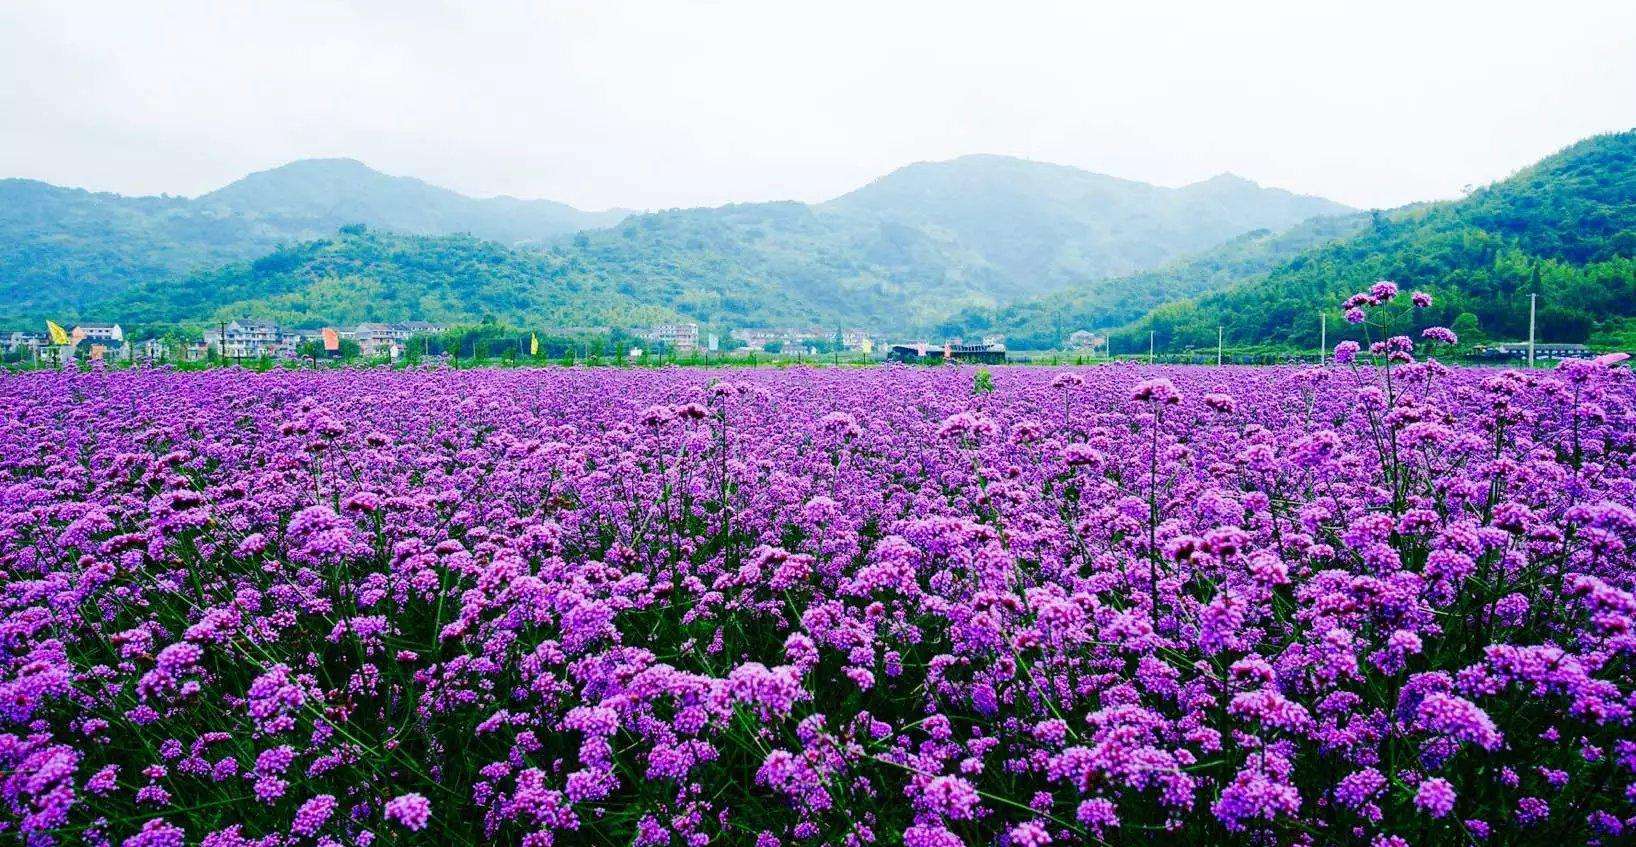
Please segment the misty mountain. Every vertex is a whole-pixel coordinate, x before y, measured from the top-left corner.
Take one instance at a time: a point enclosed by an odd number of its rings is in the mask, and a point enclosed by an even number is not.
[[[226,216],[235,216],[290,240],[304,240],[328,235],[344,225],[356,223],[409,234],[428,235],[463,233],[507,244],[545,243],[571,232],[616,224],[628,211],[588,212],[551,200],[521,200],[510,197],[476,199],[409,177],[385,175],[353,159],[308,159],[252,174],[196,199],[198,207]]]
[[[1000,301],[1047,292],[1069,283],[1121,276],[1152,268],[1257,229],[1282,230],[1316,216],[1344,214],[1353,210],[1332,201],[1268,188],[1229,174],[1180,188],[1166,188],[1063,166],[993,155],[972,155],[948,161],[910,165],[820,207],[824,213],[911,227],[930,239],[949,239],[980,259],[1005,286],[987,293]]]
[[[985,309],[1081,283],[1153,267],[1244,233],[1266,228],[1281,230],[1313,217],[1351,212],[1337,203],[1262,187],[1236,177],[1222,177],[1176,190],[1060,166],[988,155],[906,166],[840,198],[814,205],[786,202],[668,211],[632,216],[613,228],[583,232],[551,251],[573,274],[610,285],[643,302],[661,304],[706,324],[848,325],[903,330],[926,329],[965,309]]]
[[[1285,229],[1311,217],[1348,212],[1345,206],[1224,176],[1181,188],[1164,188],[1052,164],[985,155],[907,166],[825,204],[761,203],[637,214],[585,213],[551,201],[476,200],[409,178],[388,176],[346,159],[302,161],[250,176],[196,199],[119,197],[17,181],[0,184],[0,198],[11,200],[0,224],[0,316],[131,320],[130,313],[165,322],[207,321],[229,303],[206,290],[230,266],[289,247],[333,240],[341,227],[362,222],[376,238],[384,231],[423,237],[459,233],[538,252],[556,279],[716,326],[766,323],[911,329],[933,325],[962,310],[990,308],[1082,283],[1150,269],[1250,231]],[[519,319],[476,297],[463,310],[445,301],[439,313]],[[252,313],[256,291],[235,289],[233,301]],[[347,270],[353,279],[366,278],[370,269],[353,264]],[[386,301],[406,308],[409,293]],[[140,300],[170,309],[132,308]],[[468,279],[453,288],[472,294]],[[386,268],[382,278],[402,279]]]
[[[506,198],[474,199],[409,178],[384,175],[353,160],[305,160],[251,175],[199,198],[135,197],[54,186],[34,180],[0,179],[0,319],[70,318],[102,314],[107,303],[137,285],[168,280],[268,254],[278,247],[333,235],[340,226],[359,223],[418,234],[469,234],[506,243],[546,243],[588,227],[611,225],[624,217],[625,212],[584,212],[553,201]]]

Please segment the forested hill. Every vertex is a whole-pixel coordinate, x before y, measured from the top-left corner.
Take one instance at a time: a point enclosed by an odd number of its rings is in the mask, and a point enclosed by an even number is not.
[[[60,187],[32,180],[0,179],[0,322],[106,316],[106,306],[136,285],[172,279],[265,255],[283,245],[332,236],[340,226],[358,223],[412,234],[470,234],[503,242],[544,244],[585,228],[617,224],[625,212],[588,213],[549,200],[475,199],[413,179],[382,174],[350,159],[303,160],[249,176],[203,197],[132,197]],[[173,315],[177,320],[201,316]]]
[[[468,236],[415,236],[375,231],[353,224],[329,238],[282,248],[253,262],[240,263],[174,280],[154,281],[137,286],[104,307],[128,325],[155,327],[176,324],[197,328],[240,317],[266,318],[297,327],[377,321],[426,320],[437,322],[473,322],[495,317],[530,326],[640,325],[677,318],[671,310],[639,302],[601,282],[572,274],[561,262],[543,253],[517,249]]]
[[[1195,299],[1161,305],[1118,335],[1114,343],[1146,345],[1150,329],[1163,349],[1214,346],[1218,325],[1235,342],[1273,341],[1315,348],[1319,334],[1318,309],[1328,311],[1331,343],[1347,336],[1337,304],[1348,295],[1383,277],[1434,294],[1435,306],[1419,316],[1423,322],[1454,326],[1467,340],[1520,338],[1526,334],[1529,293],[1539,293],[1539,337],[1552,341],[1581,343],[1596,333],[1619,333],[1636,313],[1636,130],[1590,138],[1462,199],[1377,214],[1362,233],[1300,254],[1265,274]]]
[[[1223,288],[1261,276],[1310,249],[1360,233],[1371,222],[1368,212],[1315,218],[1278,233],[1267,229],[1253,231],[1189,258],[1171,262],[1155,270],[1122,277],[1094,281],[1000,307],[963,310],[938,328],[943,336],[974,336],[992,333],[1004,334],[1014,349],[1054,349],[1063,345],[1068,335],[1078,330],[1104,332],[1135,320],[1162,304]]]

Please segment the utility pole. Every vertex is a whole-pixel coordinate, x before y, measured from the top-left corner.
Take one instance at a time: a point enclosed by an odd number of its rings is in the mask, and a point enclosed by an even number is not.
[[[1150,343],[1149,364],[1152,365],[1155,361],[1155,331],[1150,330]]]
[[[1537,293],[1530,293],[1529,333],[1527,352],[1527,364],[1530,369],[1534,368],[1535,364],[1536,322]]]
[[[1327,315],[1323,310],[1319,310],[1320,322],[1320,337],[1319,362],[1320,366],[1325,364],[1327,357]]]
[[[1223,365],[1223,327],[1218,325],[1218,352],[1216,365],[1219,367]]]

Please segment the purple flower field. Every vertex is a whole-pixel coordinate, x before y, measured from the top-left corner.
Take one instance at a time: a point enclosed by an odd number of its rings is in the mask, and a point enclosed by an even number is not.
[[[1348,844],[1627,844],[1636,825],[1636,556],[1636,380],[1607,359],[1524,373],[1419,363],[1398,344],[1376,350],[1397,363],[1384,367],[996,369],[990,382],[964,367],[721,371],[620,369],[42,372],[0,378],[0,839],[28,844],[209,845],[527,844],[745,845]]]

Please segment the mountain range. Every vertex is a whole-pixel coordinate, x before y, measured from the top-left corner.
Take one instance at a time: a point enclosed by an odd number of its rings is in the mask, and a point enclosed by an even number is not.
[[[300,162],[251,176],[199,198],[126,198],[18,180],[0,181],[0,325],[55,318],[194,327],[238,316],[268,317],[300,326],[368,320],[502,321],[541,328],[693,320],[720,331],[741,325],[849,327],[933,336],[1005,333],[1014,348],[1052,348],[1080,328],[1111,334],[1120,349],[1146,348],[1150,334],[1162,349],[1213,347],[1219,330],[1231,343],[1315,347],[1322,312],[1332,341],[1354,335],[1335,306],[1347,295],[1382,277],[1433,293],[1436,305],[1415,314],[1418,322],[1452,324],[1466,340],[1517,337],[1525,327],[1527,295],[1539,294],[1541,338],[1609,344],[1636,342],[1636,130],[1592,137],[1460,199],[1363,212],[1225,175],[1181,188],[1164,188],[1056,165],[985,155],[910,165],[824,203],[773,202],[640,213],[584,212],[553,202],[470,198],[341,159]]]
[[[1164,188],[1061,166],[987,155],[906,166],[842,197],[820,204],[777,202],[643,213],[585,212],[550,200],[472,199],[413,179],[384,175],[350,159],[308,160],[257,173],[198,198],[122,197],[17,180],[0,181],[0,321],[27,321],[45,317],[202,323],[230,315],[264,315],[318,322],[343,320],[327,308],[391,319],[475,320],[487,315],[514,320],[539,317],[535,310],[508,311],[504,297],[473,297],[473,279],[438,278],[443,294],[417,288],[430,277],[399,278],[389,298],[340,305],[318,293],[336,286],[336,252],[363,251],[343,267],[353,280],[374,280],[370,254],[387,249],[401,259],[429,250],[428,266],[456,276],[493,263],[492,247],[465,237],[501,244],[546,293],[559,281],[573,285],[588,305],[574,323],[627,320],[630,312],[663,313],[720,326],[775,323],[921,329],[962,309],[990,307],[1093,280],[1149,269],[1252,230],[1286,228],[1314,216],[1348,212],[1343,205],[1224,176],[1181,188]],[[311,264],[289,264],[293,256],[309,256]],[[246,284],[223,287],[224,275]]]

